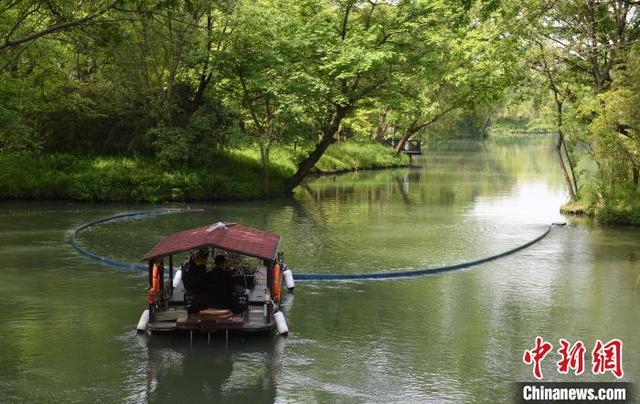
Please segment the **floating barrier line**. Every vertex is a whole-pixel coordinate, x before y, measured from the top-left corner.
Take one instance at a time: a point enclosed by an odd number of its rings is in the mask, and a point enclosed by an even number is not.
[[[304,273],[294,273],[294,281],[347,281],[370,280],[379,280],[405,278],[429,275],[468,268],[499,259],[516,253],[538,242],[547,236],[555,226],[564,226],[566,223],[551,223],[544,232],[535,238],[518,246],[503,252],[483,258],[450,265],[412,270],[389,272],[380,272],[349,274],[328,273],[324,274]],[[156,216],[175,213],[188,212],[184,209],[164,209],[162,210],[130,212],[118,214],[95,221],[83,224],[73,230],[69,240],[74,249],[84,256],[97,262],[119,268],[144,271],[149,270],[146,265],[121,261],[95,254],[82,247],[77,240],[77,236],[87,229],[118,220]]]
[[[166,214],[179,213],[187,210],[182,209],[162,209],[162,210],[130,212],[122,213],[111,216],[98,220],[83,224],[72,230],[69,241],[73,248],[82,255],[88,258],[106,265],[126,269],[148,271],[148,266],[140,263],[130,263],[98,255],[89,251],[79,244],[77,237],[80,233],[90,228],[96,227],[100,225],[124,219],[128,219],[157,216]]]
[[[380,272],[353,274],[322,274],[302,273],[298,274],[294,273],[294,279],[297,281],[331,281],[354,280],[381,280],[422,276],[452,271],[464,269],[502,258],[515,253],[528,247],[538,242],[547,236],[554,226],[564,226],[566,223],[551,223],[541,235],[527,242],[516,247],[500,253],[479,259],[456,264],[412,270],[388,272]]]

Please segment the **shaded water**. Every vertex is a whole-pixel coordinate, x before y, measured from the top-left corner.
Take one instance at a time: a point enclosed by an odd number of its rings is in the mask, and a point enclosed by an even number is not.
[[[554,231],[543,241],[515,255],[460,272],[393,281],[299,284],[288,310],[289,338],[232,339],[227,347],[222,339],[196,339],[191,347],[185,337],[136,336],[132,330],[145,304],[146,277],[138,273],[106,267],[81,258],[65,243],[70,227],[125,210],[147,209],[140,206],[107,206],[54,203],[5,203],[0,206],[0,257],[6,314],[0,319],[0,401],[212,401],[414,401],[510,401],[513,393],[511,382],[532,380],[531,368],[522,363],[522,354],[538,334],[556,345],[559,338],[584,341],[590,352],[596,339],[620,338],[624,343],[624,380],[638,382],[640,374],[640,229],[606,228],[580,222]],[[455,263],[504,251],[540,234],[550,222],[563,219],[557,212],[565,197],[550,138],[502,144],[488,141],[426,153],[418,168],[356,173],[310,180],[291,200],[207,205],[204,212],[171,215],[106,225],[83,234],[82,243],[93,251],[129,261],[137,260],[159,239],[171,232],[220,220],[235,221],[281,233],[288,264],[297,272],[358,272],[405,269]],[[555,370],[555,357],[543,362],[545,380],[611,380],[610,376],[595,379],[588,371],[580,377],[559,376]]]

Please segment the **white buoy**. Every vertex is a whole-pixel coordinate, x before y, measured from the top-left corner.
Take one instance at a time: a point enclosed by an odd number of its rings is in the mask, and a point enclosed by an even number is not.
[[[287,269],[283,272],[283,276],[287,287],[289,291],[293,291],[295,287],[295,282],[294,280],[292,271],[287,267],[286,266]]]
[[[274,314],[274,318],[276,325],[277,330],[279,334],[284,336],[288,335],[288,327],[283,313],[279,311]]]
[[[181,270],[177,270],[173,278],[173,286],[174,288],[178,287],[178,286],[182,280],[182,270],[180,269]]]
[[[182,270],[178,270],[175,274],[173,280],[173,291],[170,300],[172,302],[184,302],[184,298],[185,290],[184,285],[182,281]]]
[[[149,310],[147,309],[142,312],[142,313],[136,328],[138,332],[145,332],[147,328],[147,325],[149,321]]]

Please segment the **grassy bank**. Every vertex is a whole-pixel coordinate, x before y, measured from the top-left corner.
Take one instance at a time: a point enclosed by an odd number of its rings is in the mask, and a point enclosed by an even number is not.
[[[264,197],[263,174],[258,151],[247,148],[213,153],[206,167],[184,167],[168,170],[160,168],[152,159],[139,157],[135,158],[98,156],[93,157],[57,154],[34,157],[19,155],[0,154],[0,199],[65,199],[83,201],[130,202],[229,200],[250,199]],[[344,143],[339,145],[332,145],[315,167],[315,173],[330,173],[339,171],[399,166],[408,162],[405,156],[395,157],[389,148],[375,144]],[[295,171],[296,163],[306,151],[289,147],[278,147],[271,152],[269,171],[271,195],[283,195],[285,179]]]
[[[600,222],[606,224],[616,224],[640,226],[640,194],[637,192],[628,192],[608,199],[595,202],[587,200],[581,200],[574,202],[569,202],[561,207],[561,213],[576,216],[588,216],[594,218]]]
[[[560,209],[561,213],[576,216],[584,216],[592,218],[603,224],[615,224],[640,226],[640,189],[628,180],[622,184],[601,176],[596,162],[591,155],[582,151],[576,169],[580,176],[579,178],[580,190],[578,194],[578,201],[565,203]]]

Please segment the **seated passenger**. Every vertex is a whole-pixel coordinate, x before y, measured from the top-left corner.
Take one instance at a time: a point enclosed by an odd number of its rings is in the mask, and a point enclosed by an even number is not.
[[[183,274],[183,280],[186,291],[192,295],[196,295],[206,293],[206,266],[208,255],[208,249],[201,249],[190,257],[187,263],[185,264]]]
[[[232,302],[232,294],[234,290],[231,274],[224,268],[226,261],[225,256],[220,254],[215,257],[214,262],[215,265],[212,271],[211,271],[206,274],[207,296],[211,307],[229,307]]]

